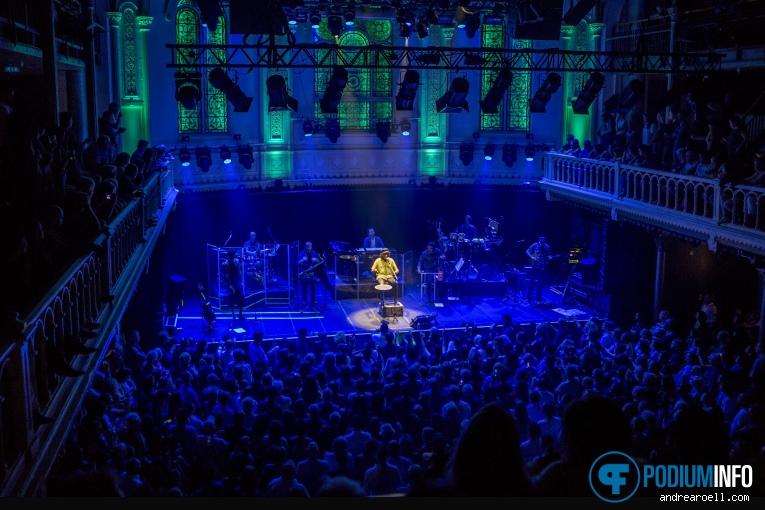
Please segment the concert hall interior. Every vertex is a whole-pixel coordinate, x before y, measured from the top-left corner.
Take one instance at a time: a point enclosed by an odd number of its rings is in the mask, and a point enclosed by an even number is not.
[[[95,485],[123,496],[352,494],[443,495],[604,496],[577,474],[558,484],[545,465],[559,460],[584,478],[590,467],[572,462],[548,423],[565,419],[567,406],[592,393],[617,403],[628,427],[657,427],[657,433],[628,452],[640,463],[679,456],[662,442],[683,407],[719,418],[727,450],[714,463],[765,465],[763,355],[765,300],[765,124],[764,5],[752,0],[97,0],[0,1],[0,166],[5,260],[0,277],[0,496],[84,495]],[[301,479],[310,446],[295,454],[295,421],[308,424],[328,393],[342,424],[311,439],[333,475],[346,469],[335,461],[335,439],[357,430],[350,394],[369,392],[362,428],[375,445],[343,487]],[[540,421],[539,452],[524,461],[517,485],[464,462],[462,438],[479,429],[488,403],[517,425],[523,445]],[[376,482],[374,469],[408,441],[412,458],[397,483]],[[228,413],[240,415],[245,398],[255,401],[246,432],[234,437]],[[285,458],[263,446],[275,420],[284,430]],[[529,394],[542,392],[554,415],[528,418]],[[217,440],[224,460],[210,468],[196,453]],[[414,391],[406,414],[393,393]],[[176,440],[182,427],[193,428],[198,439]],[[472,469],[487,479],[484,486],[465,474]],[[738,436],[743,422],[759,434]],[[336,357],[352,378],[325,360]],[[443,451],[424,439],[428,428]]]

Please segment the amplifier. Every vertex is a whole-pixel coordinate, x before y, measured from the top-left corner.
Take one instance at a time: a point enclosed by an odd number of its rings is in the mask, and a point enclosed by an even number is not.
[[[380,306],[379,314],[383,317],[404,317],[404,309],[403,304],[397,304],[387,303]]]

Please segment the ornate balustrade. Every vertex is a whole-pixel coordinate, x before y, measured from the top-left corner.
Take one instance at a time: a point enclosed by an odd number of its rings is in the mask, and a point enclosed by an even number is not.
[[[134,200],[109,225],[110,235],[103,235],[94,241],[94,249],[78,258],[63,274],[15,330],[7,331],[0,340],[0,496],[25,496],[37,494],[64,441],[89,386],[93,370],[100,364],[143,268],[160,234],[162,224],[171,210],[177,191],[173,186],[172,170],[152,175],[144,187],[144,195]],[[97,352],[83,355],[72,348],[85,330],[88,323],[99,323],[98,336],[92,340]],[[148,231],[147,223],[153,216],[158,222],[158,227]],[[41,424],[37,419],[40,415],[55,418],[51,423]],[[75,376],[71,369],[84,371],[87,375]]]
[[[540,185],[547,193],[549,198],[581,202],[611,212],[612,217],[630,217],[641,221],[684,233],[705,241],[714,250],[718,241],[760,254],[765,252],[765,188],[746,186],[721,186],[717,180],[680,174],[659,170],[579,158],[553,153],[546,153]]]

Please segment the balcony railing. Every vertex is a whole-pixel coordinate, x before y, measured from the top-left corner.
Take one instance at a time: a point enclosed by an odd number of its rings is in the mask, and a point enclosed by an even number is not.
[[[672,228],[692,230],[713,244],[718,240],[727,240],[756,251],[765,251],[765,188],[741,185],[722,185],[714,179],[677,174],[666,171],[591,160],[547,152],[544,163],[544,176],[539,185],[546,190],[575,201],[586,201],[598,205],[603,209],[610,208],[618,213],[639,216],[642,221],[658,223]]]
[[[135,284],[159,234],[159,229],[147,232],[147,223],[153,216],[164,222],[176,196],[171,170],[153,174],[144,187],[144,195],[131,202],[109,226],[111,235],[98,237],[95,242],[96,248],[74,262],[26,317],[16,330],[6,331],[0,339],[0,496],[25,496],[34,494],[52,466],[89,385],[89,376],[71,377],[61,374],[62,363],[90,374],[99,363]],[[78,338],[88,322],[101,323],[100,335],[95,339],[97,351],[89,356],[72,353],[67,339]],[[51,424],[35,426],[36,413],[55,418]]]

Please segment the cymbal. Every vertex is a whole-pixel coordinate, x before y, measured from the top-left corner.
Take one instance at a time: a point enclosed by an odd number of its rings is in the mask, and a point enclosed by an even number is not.
[[[235,248],[217,247],[216,248],[212,248],[214,252],[215,251],[222,252],[235,251],[239,251],[237,250],[239,249]]]

